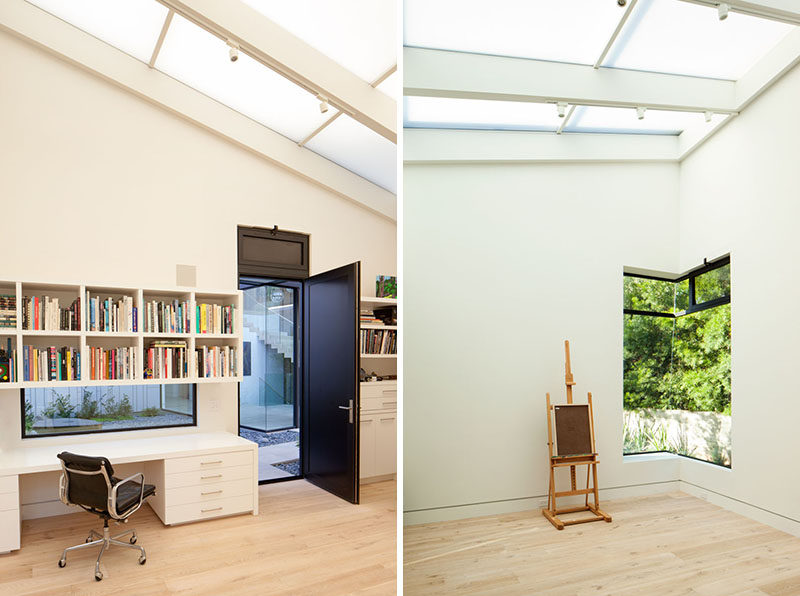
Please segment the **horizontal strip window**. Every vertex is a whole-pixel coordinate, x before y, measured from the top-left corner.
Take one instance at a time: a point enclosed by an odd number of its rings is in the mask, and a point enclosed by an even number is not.
[[[31,438],[102,433],[196,426],[197,422],[196,384],[140,385],[99,385],[56,388],[31,388],[21,389],[21,438]]]

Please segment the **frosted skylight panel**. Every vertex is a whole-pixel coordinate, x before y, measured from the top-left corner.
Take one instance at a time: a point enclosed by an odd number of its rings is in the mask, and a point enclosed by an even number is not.
[[[396,194],[397,149],[395,144],[343,113],[337,119],[309,141],[306,146],[313,151],[348,169],[358,175]]]
[[[319,0],[242,0],[248,5],[365,81],[371,83],[397,63],[396,48],[396,27],[397,23],[396,4],[394,0],[349,0],[345,2],[326,2]]]
[[[404,97],[404,123],[405,127],[511,130],[555,131],[560,124],[555,104],[483,100],[427,97]]]
[[[321,114],[318,101],[315,96],[240,51],[237,62],[231,62],[228,55],[228,48],[225,42],[176,14],[173,19],[156,62],[156,68],[237,111],[284,135],[297,142],[318,127],[329,115]]]
[[[396,71],[379,84],[376,88],[396,101],[399,101],[401,94],[401,79],[398,71]]]
[[[585,64],[593,64],[598,59],[625,11],[611,0],[470,0],[404,0],[404,45],[410,46],[500,55]]]
[[[716,8],[675,0],[640,0],[603,65],[622,68],[732,80],[738,80],[785,37],[794,27],[790,25],[756,17],[730,12],[726,20],[720,22]]]
[[[27,0],[31,3],[93,36],[144,62],[149,62],[167,14],[167,8],[153,0]]]
[[[629,108],[578,106],[564,130],[571,132],[600,132],[677,135],[687,128],[697,126],[712,126],[722,120],[725,116],[713,114],[711,124],[706,124],[704,114],[700,113],[657,110],[646,110],[644,118],[639,121],[635,108]]]

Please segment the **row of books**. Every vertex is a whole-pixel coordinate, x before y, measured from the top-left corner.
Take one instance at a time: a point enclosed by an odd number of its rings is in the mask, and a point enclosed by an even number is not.
[[[35,296],[31,297],[25,296],[23,300],[23,330],[60,330],[77,331],[81,329],[80,306],[80,298],[75,299],[70,306],[62,308],[58,298],[42,297]]]
[[[144,358],[144,379],[188,378],[187,346],[185,341],[153,341],[146,350]]]
[[[0,328],[16,328],[17,323],[16,302],[16,295],[0,295]]]
[[[138,309],[133,304],[133,298],[129,296],[124,296],[116,300],[110,297],[103,300],[99,297],[91,297],[90,292],[86,291],[88,328],[89,331],[111,332],[138,332]]]
[[[196,333],[202,333],[231,334],[235,332],[235,313],[236,309],[234,305],[222,305],[199,303],[196,307]]]
[[[375,316],[373,311],[369,310],[363,310],[363,308],[360,312],[360,324],[375,324],[380,325],[384,324],[383,320]]]
[[[81,379],[81,363],[80,352],[74,348],[70,347],[57,348],[53,346],[42,348],[30,346],[23,346],[23,361],[24,381],[68,381]]]
[[[204,346],[200,348],[196,348],[196,356],[197,376],[201,378],[229,377],[236,376],[238,370],[237,355],[237,351],[235,347],[227,346]]]
[[[362,354],[396,354],[397,346],[397,330],[362,329],[360,332],[360,350]]]
[[[91,380],[105,380],[134,379],[137,363],[136,352],[136,348],[129,346],[107,349],[96,347],[90,347],[89,362]]]
[[[170,302],[158,301],[153,300],[145,303],[145,316],[144,327],[146,333],[189,333],[191,328],[190,321],[190,307],[188,301],[180,301],[176,299]]]

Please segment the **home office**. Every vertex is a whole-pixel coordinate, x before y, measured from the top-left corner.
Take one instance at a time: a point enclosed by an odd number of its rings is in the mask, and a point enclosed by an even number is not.
[[[241,230],[250,229],[268,238],[290,232],[306,238],[302,273],[263,269],[263,283],[306,284],[293,303],[299,317],[306,315],[300,294],[314,307],[317,294],[330,288],[320,276],[348,265],[345,295],[353,306],[350,362],[355,411],[335,410],[350,445],[358,445],[358,301],[375,297],[375,277],[395,274],[395,102],[391,98],[395,60],[393,11],[365,11],[361,18],[387,30],[387,48],[342,48],[341,37],[317,39],[302,10],[265,15],[261,3],[231,3],[221,12],[211,2],[89,2],[67,9],[69,3],[13,1],[0,6],[0,76],[7,82],[0,103],[5,158],[0,161],[4,207],[0,236],[13,255],[3,268],[0,294],[14,298],[15,321],[0,331],[0,342],[14,374],[0,389],[0,553],[0,586],[19,594],[56,589],[135,589],[147,593],[179,591],[224,593],[235,579],[239,588],[298,593],[326,583],[334,592],[395,584],[395,484],[390,474],[374,474],[379,481],[359,487],[358,450],[348,457],[352,505],[318,485],[313,454],[322,435],[303,425],[320,419],[319,411],[306,411],[305,381],[321,384],[288,350],[281,359],[297,383],[284,383],[281,397],[300,405],[292,428],[259,428],[256,442],[242,428],[239,390],[254,351],[272,345],[271,329],[247,324],[251,306],[245,299]],[[133,527],[137,533],[119,537],[130,549],[112,543],[94,568],[103,543],[63,553],[66,548],[99,539],[104,518],[61,502],[79,504],[73,476],[61,494],[62,452],[107,459],[95,466],[94,485],[117,487],[117,518],[139,506],[118,529],[110,518],[109,539]],[[295,461],[269,461],[271,468],[295,465],[297,481],[260,484],[264,455],[277,449],[268,442],[277,434],[296,437],[277,446],[299,446]],[[265,55],[278,55],[289,72],[315,85],[316,94],[264,66]],[[91,313],[110,306],[118,328],[93,328]],[[233,307],[232,329],[198,329],[198,323],[227,319],[220,309]],[[350,32],[363,22],[320,13]],[[45,321],[28,320],[30,299],[38,299]],[[231,46],[217,35],[222,28],[238,46],[236,62],[230,60]],[[288,405],[274,403],[269,392],[262,407],[271,414]],[[304,326],[294,336],[298,356],[303,356]],[[352,54],[370,57],[370,65],[347,61]],[[80,298],[80,321],[66,314]],[[138,486],[134,501],[118,500]],[[352,556],[369,543],[370,556]],[[245,333],[263,337],[245,345]],[[291,312],[283,303],[268,312]],[[175,327],[149,326],[167,320]]]

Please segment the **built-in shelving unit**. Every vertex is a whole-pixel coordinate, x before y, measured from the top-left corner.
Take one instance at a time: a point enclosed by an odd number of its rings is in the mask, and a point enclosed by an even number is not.
[[[0,346],[5,350],[10,338],[12,350],[16,350],[16,382],[0,382],[0,389],[108,385],[238,382],[242,380],[242,324],[243,300],[241,290],[218,291],[187,288],[146,288],[114,287],[103,284],[97,285],[9,281],[0,281],[0,294],[16,295],[16,327],[0,327]],[[52,346],[58,349],[66,346],[80,353],[81,379],[53,381],[25,381],[23,351],[26,346],[44,349]],[[58,297],[60,307],[67,307],[80,296],[80,329],[75,331],[23,329],[24,300],[25,296]],[[119,299],[130,296],[136,309],[136,331],[89,331],[87,300],[87,289],[92,297]],[[181,378],[145,378],[146,351],[152,340],[173,340],[185,342],[189,376]],[[177,300],[188,303],[189,331],[182,333],[145,332],[144,309],[145,300]],[[106,350],[131,347],[134,351],[135,364],[132,379],[91,379],[90,347]],[[205,346],[231,347],[236,349],[236,371],[234,376],[212,377],[197,377],[196,350]],[[200,303],[234,307],[233,333],[199,333],[195,324],[196,306]]]

